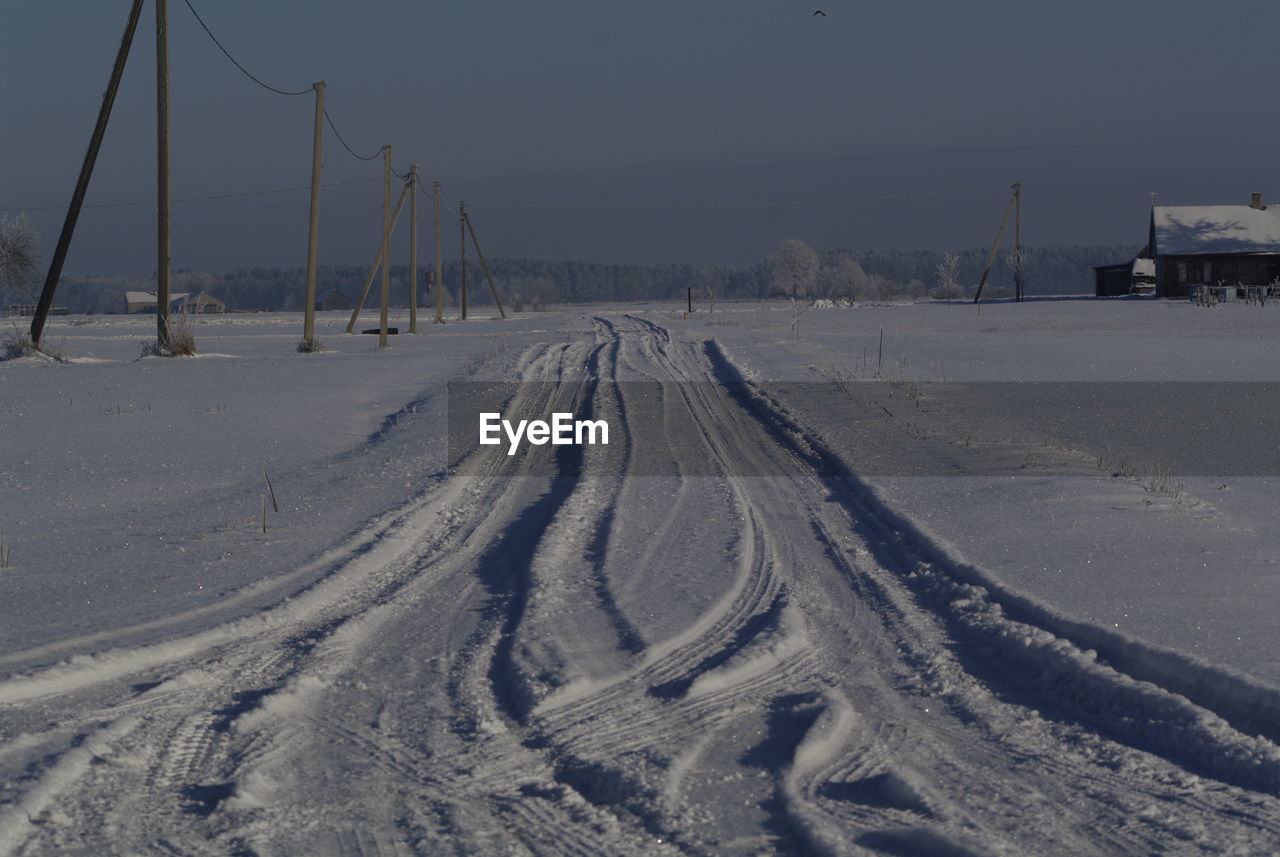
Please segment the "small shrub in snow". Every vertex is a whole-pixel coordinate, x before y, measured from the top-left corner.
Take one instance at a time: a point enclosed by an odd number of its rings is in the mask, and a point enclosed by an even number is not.
[[[168,343],[163,343],[159,340],[143,343],[141,356],[195,356],[197,352],[194,336],[194,326],[189,317],[184,314],[180,314],[175,318],[171,318],[168,325]]]
[[[310,341],[305,339],[299,341],[297,345],[297,351],[300,353],[319,353],[325,350],[321,340],[313,337]]]
[[[28,331],[19,329],[15,326],[13,330],[0,336],[0,361],[16,359],[26,357],[40,356],[64,363],[67,359],[59,348],[47,345],[43,348],[37,345]]]
[[[14,332],[6,333],[0,339],[0,360],[8,360],[31,355],[38,353],[38,349],[29,333],[23,331],[19,331],[15,328]]]
[[[193,356],[197,353],[194,336],[194,326],[187,315],[179,315],[175,321],[171,320],[169,324],[169,352],[175,356]]]
[[[1144,479],[1143,486],[1147,492],[1162,495],[1176,500],[1182,498],[1185,493],[1185,484],[1183,479],[1162,471],[1158,471],[1154,474]]]

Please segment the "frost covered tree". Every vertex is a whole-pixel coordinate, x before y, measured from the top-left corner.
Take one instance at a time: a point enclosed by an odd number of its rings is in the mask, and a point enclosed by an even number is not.
[[[39,240],[38,231],[28,215],[21,213],[12,217],[7,215],[0,219],[0,304],[28,302],[32,297],[39,258],[37,251]]]
[[[195,270],[186,268],[173,271],[172,284],[174,290],[182,292],[190,292],[194,293],[205,292],[213,293],[216,289],[218,284],[218,278],[209,272]]]
[[[1026,284],[1029,278],[1028,273],[1035,267],[1036,255],[1035,251],[1031,248],[1024,246],[1020,248],[1007,250],[1004,254],[1004,263],[1016,287],[1018,274],[1020,269],[1023,280],[1023,293],[1025,296]]]
[[[954,252],[946,252],[936,267],[938,286],[933,296],[950,301],[963,296],[963,289],[958,282],[959,272],[959,255]]]
[[[796,239],[789,239],[781,242],[769,255],[766,260],[766,265],[773,292],[788,295],[793,299],[810,294],[814,290],[820,263],[819,256],[815,250],[803,241]]]
[[[833,262],[823,266],[818,274],[818,288],[821,295],[834,300],[841,300],[852,303],[867,296],[870,284],[869,276],[858,262],[846,256],[841,256]]]

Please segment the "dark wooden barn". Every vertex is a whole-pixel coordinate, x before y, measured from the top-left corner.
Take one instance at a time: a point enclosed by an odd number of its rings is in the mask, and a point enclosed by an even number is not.
[[[1280,207],[1266,207],[1260,194],[1254,194],[1251,205],[1153,206],[1151,215],[1149,255],[1155,262],[1156,293],[1163,297],[1188,297],[1195,286],[1266,286],[1280,282]]]

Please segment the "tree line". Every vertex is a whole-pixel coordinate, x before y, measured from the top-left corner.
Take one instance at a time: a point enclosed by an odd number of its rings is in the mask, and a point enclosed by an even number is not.
[[[966,297],[973,294],[990,250],[814,250],[799,240],[784,241],[759,262],[747,267],[666,263],[647,265],[499,257],[488,261],[500,299],[518,311],[569,303],[683,299],[690,288],[698,298],[737,299],[797,298],[863,301]],[[235,310],[301,310],[305,300],[305,269],[246,267],[220,273],[176,269],[171,281],[173,292],[209,292]],[[1139,252],[1136,246],[1073,245],[1024,248],[1026,294],[1077,294],[1093,292],[1092,266],[1127,260]],[[124,312],[124,291],[154,291],[153,279],[63,275],[56,302],[80,313]],[[318,298],[336,290],[352,300],[358,297],[368,274],[367,265],[320,265]],[[993,268],[983,295],[998,298],[1012,294],[1014,260],[1005,253]],[[479,266],[467,266],[468,302],[475,307],[493,303]],[[392,265],[392,304],[409,305],[409,267]],[[458,303],[462,273],[456,261],[444,265],[443,279],[450,306]],[[424,266],[417,286],[420,305],[435,305]],[[18,292],[34,293],[34,280],[23,290],[11,287],[7,302],[19,302]]]

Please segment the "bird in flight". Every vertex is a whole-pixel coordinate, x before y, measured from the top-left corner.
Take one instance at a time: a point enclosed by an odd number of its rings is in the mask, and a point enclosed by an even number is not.
[[[818,10],[813,13],[815,17],[816,16],[822,15],[820,16],[826,17],[826,13],[821,10]]]

